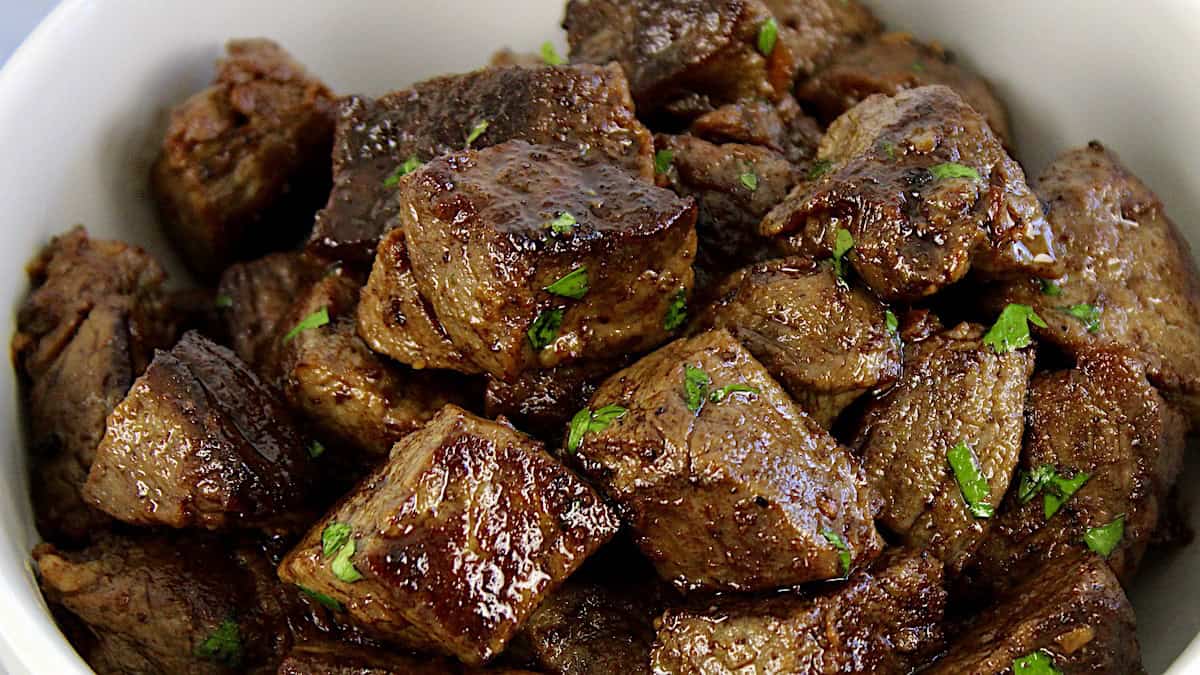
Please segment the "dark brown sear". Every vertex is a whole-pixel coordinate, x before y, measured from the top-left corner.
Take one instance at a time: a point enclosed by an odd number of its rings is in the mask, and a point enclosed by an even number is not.
[[[812,159],[816,154],[823,131],[815,120],[807,115],[793,97],[787,96],[777,104],[753,100],[724,105],[695,119],[689,130],[689,134],[716,144],[732,143],[761,146],[781,154],[790,162],[800,164]]]
[[[538,675],[530,671],[503,667],[474,668],[463,665],[452,658],[432,656],[425,654],[401,653],[374,647],[331,641],[314,641],[296,645],[279,665],[278,675]]]
[[[985,121],[951,89],[938,85],[903,91],[891,98],[875,94],[833,122],[823,140],[818,155],[820,174],[799,185],[760,225],[762,235],[782,237],[797,253],[826,258],[836,250],[838,230],[846,230],[854,241],[846,259],[876,293],[886,300],[911,301],[928,296],[963,278],[971,268],[986,277],[1025,275],[1055,276],[1059,271],[1052,233],[1019,165],[1011,159]]]
[[[429,80],[376,99],[354,96],[342,100],[336,131],[333,158],[334,188],[326,207],[318,215],[309,247],[337,259],[357,262],[370,261],[381,236],[395,225],[399,207],[396,184],[407,162],[426,162],[443,154],[469,147],[479,149],[516,139],[538,144],[557,144],[581,158],[610,162],[649,180],[652,175],[652,143],[648,132],[635,118],[625,77],[619,68],[582,65],[558,67],[503,67]]]
[[[559,445],[568,422],[577,411],[586,405],[600,384],[610,375],[628,365],[631,359],[622,358],[611,360],[586,361],[548,369],[524,371],[517,379],[510,382],[492,377],[487,378],[484,401],[484,410],[487,417],[496,418],[503,416],[519,428],[535,435],[554,445]]]

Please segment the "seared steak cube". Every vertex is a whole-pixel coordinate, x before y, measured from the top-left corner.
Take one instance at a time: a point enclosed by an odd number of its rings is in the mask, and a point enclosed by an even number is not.
[[[580,409],[585,406],[598,386],[610,375],[628,364],[632,359],[622,358],[613,360],[586,361],[548,369],[524,371],[517,379],[510,382],[491,377],[487,378],[484,401],[486,417],[493,418],[504,416],[518,428],[558,446],[569,419]]]
[[[888,33],[838,53],[830,64],[814,77],[798,86],[797,97],[827,124],[872,94],[893,95],[903,90],[922,86],[940,84],[954,89],[972,108],[986,119],[994,133],[1007,145],[1011,143],[1006,109],[985,80],[953,61],[952,57],[938,45],[921,43],[906,33]]]
[[[838,53],[851,45],[879,32],[881,28],[879,22],[866,6],[857,0],[763,0],[776,18],[779,25],[779,40],[787,45],[795,64],[798,78],[803,79],[816,73]]]
[[[232,352],[194,333],[188,333],[170,352],[160,352],[111,415],[84,489],[85,500],[116,518],[132,524],[216,529],[233,526],[279,526],[299,515],[312,477],[307,445],[292,427],[290,417],[271,391]]]
[[[588,162],[555,148],[514,141],[478,151],[468,150],[430,161],[400,185],[401,221],[413,282],[451,344],[478,368],[500,378],[513,379],[523,370],[644,350],[661,343],[675,326],[667,319],[673,308],[684,300],[692,285],[691,263],[695,248],[695,206],[610,164]],[[388,271],[376,267],[368,284],[376,295],[387,294]],[[411,355],[405,350],[387,354],[401,360]],[[406,322],[392,330],[410,330]]]
[[[971,268],[986,277],[1020,274],[1052,277],[1059,273],[1051,231],[1019,165],[1009,156],[985,120],[950,88],[938,85],[903,91],[892,97],[873,95],[836,120],[822,140],[812,180],[800,184],[759,226],[763,235],[783,237],[795,251],[816,257],[828,257],[838,250],[839,231],[846,230],[854,243],[845,258],[874,291],[886,300],[915,300],[932,294],[962,278]]]
[[[294,647],[279,666],[278,675],[536,675],[527,671],[504,668],[474,668],[466,667],[451,658],[430,656],[426,654],[406,654],[342,642],[321,641],[304,643]]]
[[[617,520],[598,495],[542,450],[541,444],[501,423],[486,421],[449,404],[420,430],[404,438],[394,447],[389,461],[366,478],[308,533],[280,566],[281,579],[323,594],[342,605],[351,620],[375,635],[403,645],[449,653],[470,664],[479,664],[499,654],[542,599],[617,531]]]
[[[671,609],[663,617],[652,654],[653,672],[685,675],[750,673],[907,673],[941,648],[943,641],[941,624],[946,602],[940,562],[925,554],[888,555],[875,570],[858,570],[845,584],[811,597],[796,593],[778,594],[760,599],[722,600],[698,610]]]
[[[959,675],[965,673],[996,674],[1012,672],[1015,663],[1040,663],[1054,669],[1041,672],[1134,674],[1143,672],[1135,630],[1134,612],[1118,581],[1104,561],[1095,556],[1073,556],[1038,568],[1037,573],[997,606],[977,617],[972,625],[931,668],[920,672],[932,675]]]
[[[333,156],[334,190],[325,209],[319,212],[310,245],[333,257],[353,261],[370,261],[381,235],[394,226],[399,207],[396,197],[396,182],[410,166],[465,147],[482,148],[516,139],[536,144],[558,144],[579,157],[616,164],[649,180],[652,175],[652,143],[648,132],[635,117],[625,77],[618,67],[574,66],[532,68],[512,66],[429,80],[376,99],[349,96],[342,103],[336,130]]]
[[[735,273],[717,290],[717,300],[699,319],[702,326],[726,329],[748,349],[822,427],[829,428],[842,410],[868,390],[886,387],[899,377],[901,370],[901,347],[896,330],[888,325],[887,309],[865,290],[840,281],[833,267],[796,257],[762,263]]]
[[[1074,355],[1091,348],[1113,345],[1130,349],[1146,364],[1151,382],[1185,405],[1194,419],[1200,417],[1200,283],[1190,247],[1154,193],[1101,144],[1095,143],[1064,153],[1037,179],[1036,190],[1047,206],[1050,225],[1061,246],[1066,275],[1047,286],[1036,282],[1013,283],[996,289],[995,304],[1017,302],[1032,305],[1049,325],[1037,334]]]
[[[1032,350],[997,353],[983,342],[984,329],[971,323],[963,325],[906,345],[903,374],[896,386],[868,407],[853,443],[863,457],[870,485],[885,503],[878,520],[911,547],[925,548],[944,561],[952,572],[960,571],[978,547],[1009,485],[1020,454],[1025,398],[1035,359]],[[977,483],[979,494],[972,494],[971,482]]]
[[[204,279],[215,280],[226,265],[302,238],[329,184],[329,156],[334,122],[334,100],[331,92],[278,45],[265,39],[230,41],[226,58],[219,62],[214,83],[173,110],[161,152],[152,172],[154,192],[171,238],[189,268]]]
[[[289,311],[276,338],[280,355],[281,387],[285,398],[313,427],[318,435],[336,444],[360,449],[373,459],[387,454],[395,442],[422,425],[448,402],[466,403],[466,383],[442,372],[417,372],[386,360],[368,348],[356,334],[355,315],[359,292],[359,285],[343,274],[333,272],[314,284]],[[296,329],[311,324],[312,328]]]
[[[573,420],[565,452],[616,502],[643,553],[654,563],[660,576],[683,589],[766,590],[845,575],[852,564],[872,560],[883,546],[873,525],[874,506],[857,460],[797,407],[761,365],[726,331],[718,330],[672,343],[609,378],[594,395],[588,408]]]
[[[1121,352],[1083,353],[1076,369],[1039,375],[1030,387],[1025,444],[1020,466],[1018,490],[1012,492],[979,555],[979,563],[972,571],[970,585],[975,588],[1001,588],[1013,585],[1047,567],[1059,565],[1056,559],[1088,548],[1088,534],[1119,528],[1110,550],[1100,549],[1118,576],[1130,581],[1167,505],[1167,497],[1182,462],[1186,430],[1185,418],[1170,407],[1147,381],[1140,364]]]
[[[787,96],[778,104],[761,101],[744,101],[723,106],[694,120],[689,130],[690,135],[718,144],[732,143],[761,146],[781,154],[793,163],[802,163],[814,158],[823,131],[815,120],[806,115],[794,98]]]

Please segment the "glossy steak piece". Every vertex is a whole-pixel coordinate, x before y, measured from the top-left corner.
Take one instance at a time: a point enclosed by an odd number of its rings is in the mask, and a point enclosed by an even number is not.
[[[652,654],[653,672],[683,675],[750,673],[907,673],[942,646],[943,636],[941,625],[946,602],[941,565],[933,556],[918,554],[889,554],[874,569],[855,572],[846,583],[812,596],[794,592],[755,599],[719,600],[699,609],[670,609],[661,620]]]
[[[766,5],[773,13],[780,27],[780,39],[788,48],[795,64],[797,77],[801,80],[815,73],[840,51],[880,31],[880,23],[865,5],[855,0],[764,0]]]
[[[169,236],[190,269],[203,279],[215,281],[226,265],[291,243],[303,237],[328,188],[330,151],[334,124],[334,95],[278,45],[265,39],[230,41],[227,56],[218,63],[215,82],[173,110],[160,155],[152,170],[153,190]]]
[[[500,667],[486,668],[475,668],[464,666],[451,658],[417,654],[400,653],[367,646],[354,645],[342,642],[320,641],[300,644],[291,650],[279,666],[277,675],[536,675],[528,671]]]
[[[699,319],[699,325],[726,329],[737,338],[788,392],[823,428],[829,428],[842,410],[868,390],[887,387],[901,375],[901,348],[899,336],[887,326],[886,308],[864,289],[840,282],[832,266],[794,257],[759,264],[736,272],[717,289],[717,299]]]
[[[834,249],[838,229],[848,230],[855,244],[846,258],[869,286],[885,300],[915,300],[932,294],[962,278],[971,269],[986,277],[1021,275],[1055,276],[1058,272],[1051,231],[1019,165],[1009,156],[984,119],[948,87],[937,85],[903,91],[893,97],[871,96],[836,120],[823,139],[818,154],[822,173],[799,185],[760,225],[762,235],[783,237],[794,250],[815,257],[828,257]]]
[[[61,551],[48,544],[40,544],[33,553],[42,589],[49,602],[63,607],[84,622],[96,640],[83,654],[97,673],[231,673],[274,666],[292,638],[284,606],[266,590],[279,585],[262,574],[271,570],[262,558],[247,550],[230,551],[230,542],[204,538],[122,537],[109,535],[78,552]]]
[[[1103,351],[1083,354],[1076,369],[1038,375],[1030,389],[1024,452],[1020,461],[1021,474],[1026,476],[1046,465],[1067,480],[1085,473],[1090,477],[1049,518],[1044,504],[1053,487],[1023,498],[1018,491],[1011,492],[1000,516],[982,548],[970,582],[974,588],[1009,587],[1074,553],[1088,551],[1083,538],[1089,529],[1106,525],[1123,514],[1123,535],[1107,561],[1122,580],[1131,581],[1151,536],[1166,508],[1166,500],[1181,465],[1187,423],[1181,414],[1172,409],[1147,381],[1139,363],[1121,352]]]
[[[499,654],[544,597],[618,530],[616,518],[593,491],[542,450],[541,444],[501,423],[480,419],[450,404],[425,426],[396,445],[389,460],[366,478],[309,532],[279,567],[282,579],[324,594],[343,605],[348,618],[372,634],[403,645],[449,653],[475,666]],[[323,535],[334,524],[348,534],[343,563],[323,551]],[[341,564],[349,564],[356,574],[346,574]]]
[[[585,406],[597,388],[608,376],[627,365],[632,358],[580,362],[548,369],[526,371],[510,383],[493,377],[487,379],[484,402],[484,414],[491,419],[503,416],[513,422],[516,427],[555,445],[559,444],[568,422],[577,411]]]
[[[798,87],[797,96],[806,107],[825,121],[830,122],[872,94],[892,95],[906,89],[938,84],[953,88],[969,106],[985,118],[993,131],[1007,147],[1011,142],[1007,112],[986,81],[959,64],[938,44],[924,44],[906,33],[887,33],[838,53],[830,64],[815,76]]]
[[[85,500],[120,520],[133,524],[216,529],[235,526],[276,527],[299,517],[312,477],[306,442],[292,427],[291,418],[270,389],[228,350],[193,332],[184,336],[171,352],[160,352],[108,419],[108,427],[84,487]]]
[[[743,101],[722,106],[697,118],[688,131],[692,135],[716,144],[732,143],[761,146],[781,154],[792,163],[802,163],[814,158],[823,131],[815,120],[805,114],[793,97],[787,96],[778,105],[765,101]]]
[[[986,535],[990,516],[974,514],[960,480],[971,475],[952,468],[949,453],[962,444],[970,450],[987,489],[983,502],[995,513],[1010,483],[1020,454],[1025,398],[1034,363],[1033,350],[997,354],[982,342],[983,328],[969,323],[905,345],[904,372],[896,386],[869,405],[852,443],[862,456],[871,487],[884,501],[879,521],[908,545],[927,550],[944,561],[952,573],[962,570]]]
[[[1101,558],[1089,554],[1070,557],[1039,568],[1037,573],[997,606],[977,617],[972,625],[930,669],[921,671],[930,675],[959,675],[963,673],[998,674],[1012,672],[1014,661],[1038,652],[1060,673],[1143,674],[1135,629],[1134,613],[1117,579]]]
[[[288,330],[285,321],[288,312],[299,297],[326,272],[325,265],[316,259],[301,253],[287,252],[271,254],[257,260],[232,265],[223,273],[218,288],[216,303],[233,351],[260,376],[274,382],[278,376],[277,349],[284,333]]]
[[[83,228],[76,228],[52,240],[28,268],[33,289],[17,311],[17,331],[12,340],[13,362],[22,380],[34,465],[31,483],[38,527],[43,536],[55,541],[81,541],[103,529],[109,519],[83,502],[79,494],[105,429],[105,421],[145,365],[153,349],[173,339],[161,288],[165,275],[159,264],[142,249],[119,242],[90,239]]]
[[[598,359],[649,349],[669,337],[667,314],[690,292],[695,244],[695,205],[607,163],[590,163],[558,149],[515,141],[482,150],[457,152],[429,162],[406,179],[400,187],[401,219],[413,283],[450,343],[474,365],[493,376],[510,380],[526,369],[553,366],[579,359]],[[368,284],[376,295],[386,295],[389,272],[376,267]],[[401,350],[388,355],[416,366],[428,358]],[[569,224],[551,226],[569,216]],[[391,330],[409,330],[405,324]]]
[[[615,164],[649,180],[652,175],[652,143],[648,132],[635,118],[625,76],[618,67],[581,66],[535,67],[512,66],[432,79],[376,99],[357,96],[342,100],[333,153],[334,189],[327,206],[318,216],[310,245],[339,260],[370,261],[381,235],[395,225],[399,207],[393,175],[411,157],[423,162],[465,147],[482,148],[516,139],[538,144],[557,144],[578,157]]]
[[[590,400],[591,411],[617,405],[626,412],[604,428],[585,433],[576,451],[566,450],[583,470],[617,504],[643,553],[654,563],[660,576],[682,589],[765,590],[843,575],[839,548],[823,532],[839,536],[859,563],[875,558],[882,545],[872,522],[874,508],[857,461],[798,407],[741,344],[726,331],[718,330],[672,343],[608,379]],[[690,400],[684,378],[690,365],[694,382],[707,377],[709,383]]]
[[[1032,305],[1050,326],[1037,335],[1073,354],[1090,348],[1114,345],[1130,349],[1146,364],[1152,383],[1186,406],[1194,419],[1200,415],[1200,284],[1190,247],[1154,193],[1101,144],[1095,143],[1063,153],[1039,178],[1035,187],[1047,206],[1049,223],[1061,245],[1066,274],[1055,282],[1059,295],[1046,295],[1038,282],[1016,282],[996,289],[993,303],[1019,302]]]
[[[444,372],[417,372],[388,360],[373,352],[356,334],[355,311],[358,303],[359,285],[342,273],[331,273],[315,283],[290,309],[277,336],[281,374],[280,387],[285,399],[313,428],[317,435],[336,445],[359,449],[369,462],[387,454],[396,442],[422,425],[447,403],[466,404],[470,388],[466,382]],[[329,319],[327,324],[297,331],[288,341],[282,338],[322,313]]]

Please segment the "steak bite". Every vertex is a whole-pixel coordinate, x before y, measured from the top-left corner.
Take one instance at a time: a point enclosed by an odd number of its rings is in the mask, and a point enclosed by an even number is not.
[[[526,371],[511,382],[491,377],[487,378],[484,402],[484,414],[490,418],[506,417],[518,428],[554,445],[560,445],[563,432],[572,416],[588,402],[599,385],[610,375],[631,362],[630,357],[611,360],[585,361],[549,369]]]
[[[185,335],[171,352],[158,352],[150,365],[109,417],[107,429],[84,487],[84,499],[109,514],[130,524],[216,529],[235,526],[276,527],[300,517],[311,478],[307,445],[294,429],[289,415],[268,387],[228,350],[193,332]]]
[[[766,590],[845,575],[850,565],[870,561],[883,547],[873,525],[874,507],[860,467],[852,456],[793,403],[762,366],[727,331],[719,330],[674,342],[609,378],[592,397],[589,414],[574,419],[566,450],[589,477],[616,503],[641,550],[654,564],[660,576],[684,590]]]
[[[725,105],[694,120],[689,130],[691,135],[716,144],[732,143],[761,146],[781,154],[792,163],[802,163],[812,159],[816,154],[823,131],[814,119],[806,115],[794,98],[787,96],[778,105],[763,101],[746,101]]]
[[[219,62],[214,83],[173,110],[160,155],[152,170],[152,187],[169,236],[190,269],[205,280],[215,281],[225,266],[300,239],[308,229],[313,214],[328,190],[330,153],[334,122],[334,97],[327,87],[311,75],[276,43],[263,39],[230,41],[227,57]]]
[[[828,429],[844,408],[871,389],[884,389],[901,375],[901,348],[898,336],[888,323],[888,310],[864,289],[841,282],[832,266],[794,257],[759,264],[736,272],[717,290],[717,299],[699,319],[699,326],[728,329],[821,426]]]
[[[431,656],[426,654],[409,654],[334,641],[314,641],[301,644],[292,649],[279,666],[278,675],[537,675],[528,671],[498,667],[490,668],[473,668],[464,666],[452,658]]]
[[[1200,281],[1189,245],[1169,217],[1157,196],[1121,163],[1119,157],[1097,142],[1064,153],[1041,174],[1035,187],[1047,206],[1049,223],[1061,245],[1066,274],[1045,289],[1038,282],[1015,282],[998,287],[993,294],[993,304],[1016,302],[1032,305],[1048,324],[1037,335],[1074,355],[1095,347],[1118,346],[1131,350],[1145,363],[1152,383],[1187,407],[1193,419],[1200,417]]]
[[[1136,639],[1134,611],[1113,572],[1099,557],[1078,554],[1038,568],[1037,573],[997,606],[979,616],[936,664],[921,672],[930,675],[959,675],[963,673],[1005,673],[1014,668],[1014,663],[1032,660],[1053,667],[1040,672],[1087,673],[1142,673],[1140,650]]]
[[[911,547],[926,549],[944,561],[952,574],[961,571],[985,536],[991,518],[1007,490],[1020,454],[1025,398],[1034,363],[1033,350],[997,353],[983,342],[984,329],[971,323],[961,325],[905,346],[904,372],[896,386],[868,406],[852,444],[863,458],[870,486],[884,502],[878,520]],[[972,495],[972,480],[978,485],[979,494]]]
[[[762,235],[781,237],[794,251],[814,257],[829,257],[837,248],[838,230],[846,230],[854,241],[846,260],[878,295],[888,301],[910,301],[931,295],[962,278],[971,269],[988,278],[1019,274],[1051,277],[1059,273],[1051,231],[1019,165],[1010,158],[984,119],[948,87],[937,85],[903,91],[892,97],[873,95],[833,122],[821,143],[815,179],[800,184],[760,225]]]
[[[786,44],[795,64],[796,74],[800,81],[816,73],[838,53],[852,45],[878,33],[882,29],[879,21],[865,5],[857,0],[763,0],[779,22],[779,40]]]
[[[971,571],[971,585],[976,588],[1004,588],[1036,574],[1038,570],[1060,564],[1056,560],[1091,547],[1085,540],[1102,532],[1105,526],[1119,528],[1113,548],[1099,547],[1116,574],[1126,582],[1132,579],[1150,538],[1167,506],[1166,500],[1181,465],[1185,442],[1186,420],[1170,407],[1147,381],[1140,364],[1122,352],[1106,351],[1083,354],[1076,369],[1039,375],[1030,387],[1026,437],[1018,490],[1012,491],[979,554],[978,564]]]
[[[695,205],[607,163],[592,163],[555,148],[514,141],[478,151],[468,150],[433,160],[406,178],[400,187],[401,221],[413,284],[436,320],[416,323],[441,328],[450,344],[477,368],[499,378],[512,380],[524,370],[584,359],[595,359],[648,349],[664,341],[675,327],[667,318],[673,307],[684,301],[692,286],[691,264],[695,249]],[[368,284],[370,295],[397,297],[384,286],[393,275],[377,265]],[[388,355],[420,367],[429,357],[384,349]],[[395,331],[416,331],[405,322],[396,322]],[[431,336],[436,355],[443,341]]]
[[[969,105],[987,120],[992,130],[1006,146],[1011,144],[1007,111],[985,80],[954,61],[952,56],[939,45],[921,43],[906,33],[887,33],[839,52],[830,64],[815,76],[798,87],[797,98],[827,124],[872,94],[893,95],[905,89],[938,84],[950,87]]]
[[[373,635],[410,647],[449,653],[474,666],[497,656],[545,596],[618,530],[617,519],[593,491],[542,450],[541,444],[501,423],[486,421],[449,404],[421,429],[396,444],[388,462],[367,477],[306,535],[280,565],[280,577],[340,602],[351,620]]]
[[[648,131],[636,120],[625,77],[619,67],[581,66],[553,67],[503,67],[432,79],[376,99],[354,96],[343,100],[337,124],[333,154],[334,188],[326,207],[318,215],[310,245],[328,256],[347,261],[369,262],[383,233],[395,226],[399,207],[395,188],[400,177],[413,165],[465,147],[482,148],[518,139],[535,144],[556,144],[580,158],[616,164],[648,180],[652,177],[652,142]]]
[[[942,565],[934,558],[924,553],[887,555],[874,569],[856,571],[847,582],[810,597],[799,593],[776,594],[762,599],[719,600],[699,610],[669,609],[661,621],[651,658],[654,672],[684,675],[753,673],[906,673],[943,647],[942,621],[947,598],[942,586]]]

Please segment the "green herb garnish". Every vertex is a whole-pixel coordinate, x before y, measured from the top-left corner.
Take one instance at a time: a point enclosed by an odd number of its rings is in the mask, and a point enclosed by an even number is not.
[[[307,330],[321,327],[330,323],[330,319],[327,307],[322,307],[321,309],[305,317],[284,336],[283,341],[286,344],[303,332]]]
[[[989,503],[990,493],[990,487],[983,474],[975,454],[965,442],[960,442],[947,452],[947,458],[960,488],[962,494],[973,516],[977,518],[989,518],[994,515],[994,507]]]
[[[1054,465],[1043,464],[1030,471],[1022,471],[1018,485],[1017,497],[1021,504],[1029,503],[1049,482],[1057,474]]]
[[[839,551],[839,558],[841,573],[843,577],[847,577],[850,571],[852,560],[852,552],[841,535],[833,530],[826,528],[820,533],[824,538]]]
[[[577,223],[577,219],[569,212],[563,212],[558,214],[555,218],[547,222],[545,226],[552,230],[555,234],[566,234],[570,233]]]
[[[705,371],[689,364],[685,365],[684,384],[687,406],[691,412],[696,413],[701,409],[708,394],[711,383],[711,378]]]
[[[957,178],[967,178],[973,180],[980,180],[980,176],[976,170],[970,167],[957,163],[950,162],[936,165],[929,169],[930,173],[938,180]]]
[[[363,577],[353,564],[351,558],[356,551],[356,543],[353,538],[349,538],[338,550],[331,564],[331,569],[335,576],[340,580],[347,583],[353,583],[362,579]]]
[[[325,594],[308,588],[301,585],[297,585],[298,590],[327,608],[334,611],[343,611],[343,607],[341,603],[335,599]]]
[[[838,228],[835,234],[835,240],[833,252],[833,262],[835,273],[839,279],[844,279],[846,271],[844,261],[845,255],[855,246],[855,241],[851,233],[847,229]]]
[[[752,168],[748,168],[745,172],[740,175],[739,179],[742,185],[751,191],[756,191],[758,187],[758,176],[754,173]]]
[[[535,351],[540,351],[557,339],[564,315],[564,309],[549,309],[541,312],[534,320],[527,332],[529,342]]]
[[[1121,514],[1107,524],[1088,529],[1084,536],[1084,541],[1090,550],[1102,556],[1107,558],[1120,542],[1124,534],[1125,524],[1125,515]]]
[[[1058,297],[1062,295],[1063,291],[1060,285],[1052,281],[1043,279],[1041,282],[1041,291],[1043,295],[1051,297]]]
[[[625,408],[615,405],[608,405],[594,411],[585,407],[575,414],[570,422],[566,447],[567,451],[572,453],[577,451],[585,435],[602,432],[610,426],[612,422],[628,413]]]
[[[885,310],[885,324],[888,331],[893,334],[897,333],[899,324],[896,315],[890,310]]]
[[[1032,341],[1028,324],[1032,323],[1038,327],[1046,328],[1047,324],[1030,306],[1021,304],[1009,304],[1003,310],[995,323],[983,338],[984,344],[991,347],[995,353],[1001,354],[1028,346]]]
[[[414,154],[398,167],[395,172],[388,177],[383,184],[385,188],[391,188],[397,186],[402,177],[411,173],[421,166],[421,161]]]
[[[554,45],[551,41],[546,41],[542,43],[540,50],[541,58],[546,65],[554,66],[563,65],[566,61],[557,51]]]
[[[231,296],[222,294],[217,296],[214,301],[215,308],[220,309],[225,309],[233,306],[233,299]]]
[[[655,170],[656,174],[664,174],[668,172],[673,162],[674,156],[674,152],[668,149],[656,151],[654,159]]]
[[[318,441],[314,440],[309,445],[307,449],[311,459],[315,459],[321,456],[325,452],[326,448]]]
[[[882,148],[889,159],[896,159],[896,152],[897,148],[896,144],[889,141],[885,141],[880,144]]]
[[[195,647],[196,656],[218,662],[235,669],[240,665],[242,658],[242,646],[239,626],[237,622],[231,618],[223,621],[216,630]]]
[[[1081,472],[1069,479],[1057,474],[1048,481],[1044,489],[1044,518],[1051,519],[1062,507],[1090,478],[1090,474]]]
[[[687,297],[686,290],[681,288],[672,297],[664,317],[663,326],[667,332],[673,332],[683,326],[687,319]]]
[[[760,393],[758,389],[744,384],[729,384],[715,390],[710,394],[709,399],[715,403],[719,403],[729,396],[735,393],[745,393],[755,395]]]
[[[466,147],[470,148],[473,143],[481,136],[485,133],[490,125],[490,121],[485,119],[478,122],[471,130],[466,138]]]
[[[807,177],[809,181],[815,180],[827,174],[832,168],[832,161],[825,159],[820,159],[813,163],[808,172]]]
[[[759,30],[757,40],[757,46],[760,53],[764,56],[769,57],[773,52],[777,42],[778,36],[778,24],[775,18],[771,17],[762,23]]]
[[[1015,659],[1012,663],[1013,675],[1063,675],[1062,671],[1055,667],[1053,657],[1045,651],[1037,651]]]
[[[1073,317],[1083,323],[1086,330],[1091,333],[1099,332],[1102,313],[1100,308],[1087,304],[1077,304],[1067,307],[1058,308],[1059,310]]]
[[[543,289],[552,294],[577,300],[583,298],[589,290],[589,279],[586,266],[581,266],[576,268],[550,285]]]
[[[346,524],[334,522],[326,526],[322,532],[322,557],[328,557],[335,554],[349,541],[352,533],[351,527]]]

